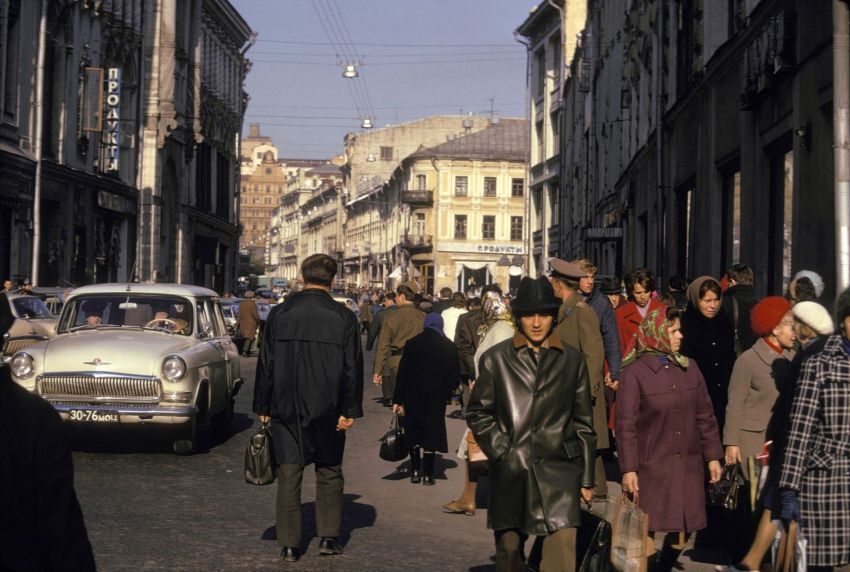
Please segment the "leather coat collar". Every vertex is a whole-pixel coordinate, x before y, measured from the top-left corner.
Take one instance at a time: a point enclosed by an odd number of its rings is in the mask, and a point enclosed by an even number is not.
[[[554,328],[547,339],[544,343],[544,347],[555,348],[563,351],[563,345]],[[513,341],[513,347],[517,350],[528,346],[528,341],[524,334],[518,329],[514,332]]]

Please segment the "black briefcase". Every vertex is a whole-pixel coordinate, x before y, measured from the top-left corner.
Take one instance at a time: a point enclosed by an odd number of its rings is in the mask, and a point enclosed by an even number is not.
[[[271,435],[267,424],[263,424],[251,437],[245,452],[245,481],[249,484],[261,486],[272,484],[276,476],[276,465]]]
[[[609,570],[610,564],[612,533],[611,525],[602,516],[587,510],[581,510],[581,523],[577,531],[576,550],[578,572],[605,572]]]
[[[391,422],[389,429],[381,439],[379,454],[381,459],[391,462],[397,462],[402,460],[408,455],[408,451],[405,439],[404,429],[400,422],[398,414],[394,413]]]

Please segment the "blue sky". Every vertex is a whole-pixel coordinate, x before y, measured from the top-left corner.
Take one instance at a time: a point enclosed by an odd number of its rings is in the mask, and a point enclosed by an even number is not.
[[[360,130],[360,116],[372,116],[377,127],[435,114],[489,113],[492,105],[498,116],[524,116],[525,103],[525,48],[514,40],[513,31],[525,19],[535,2],[524,0],[230,0],[258,35],[258,40],[246,56],[254,63],[246,81],[250,98],[245,123],[260,123],[263,134],[273,137],[282,157],[321,158],[341,153],[344,133]],[[341,63],[353,59],[361,61],[361,78],[350,80],[343,79]]]

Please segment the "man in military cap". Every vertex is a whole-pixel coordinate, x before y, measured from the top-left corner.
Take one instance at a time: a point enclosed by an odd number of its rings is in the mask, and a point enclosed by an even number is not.
[[[603,463],[598,451],[609,447],[606,407],[603,379],[603,367],[605,356],[599,321],[595,311],[582,298],[579,293],[579,281],[586,276],[586,272],[576,265],[553,257],[549,262],[551,271],[550,279],[556,296],[562,301],[558,316],[558,323],[556,331],[562,342],[579,351],[585,358],[590,381],[593,406],[593,423],[597,438],[597,455],[595,463],[595,485],[593,493],[595,499],[604,499],[607,495],[607,484]]]
[[[382,390],[384,406],[391,407],[402,352],[407,341],[423,331],[425,313],[415,306],[416,294],[420,291],[417,282],[409,281],[401,284],[397,289],[395,301],[396,309],[386,314],[381,327],[375,359],[373,382],[377,384],[382,384]],[[386,366],[390,372],[389,378],[381,378]]]

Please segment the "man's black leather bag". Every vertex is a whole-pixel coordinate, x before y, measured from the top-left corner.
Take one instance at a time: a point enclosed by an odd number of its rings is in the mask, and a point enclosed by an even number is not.
[[[577,531],[576,552],[578,564],[577,572],[607,572],[610,568],[610,562],[612,535],[611,525],[601,515],[585,510],[581,510],[581,523]]]
[[[403,460],[408,454],[408,449],[405,440],[404,430],[400,422],[398,414],[394,413],[391,421],[390,428],[381,439],[379,454],[380,458],[390,462],[397,462]]]
[[[267,424],[263,424],[250,438],[245,454],[245,481],[250,484],[260,486],[272,484],[275,480],[277,467],[274,456],[274,451],[270,432]]]

